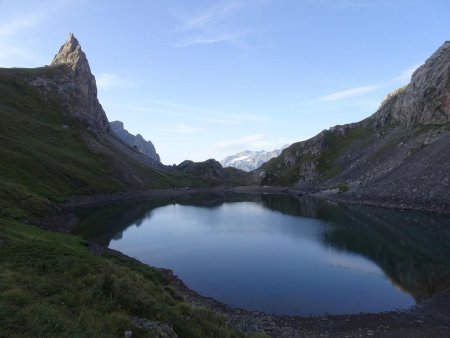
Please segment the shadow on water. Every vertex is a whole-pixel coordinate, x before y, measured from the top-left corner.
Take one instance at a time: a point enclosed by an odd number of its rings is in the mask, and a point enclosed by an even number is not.
[[[244,202],[254,202],[267,209],[296,217],[318,219],[331,225],[321,235],[321,241],[325,245],[338,250],[362,255],[378,265],[396,286],[406,291],[418,301],[425,299],[450,286],[450,220],[448,216],[409,211],[403,211],[355,205],[346,205],[310,198],[296,198],[278,195],[260,195],[228,194],[224,195],[206,194],[197,195],[90,209],[82,209],[75,212],[81,220],[75,232],[89,240],[94,240],[108,246],[112,239],[120,239],[127,228],[134,225],[139,226],[146,220],[152,217],[152,212],[157,208],[172,204],[176,204],[209,208],[218,208],[225,203]],[[292,237],[301,236],[294,224],[283,228],[283,232],[288,232]]]
[[[108,246],[112,239],[118,239],[122,238],[122,234],[128,227],[133,226],[139,227],[144,221],[152,218],[152,211],[158,208],[172,204],[176,204],[210,208],[216,208],[228,202],[259,201],[259,195],[233,194],[222,195],[216,194],[199,194],[153,200],[141,202],[125,203],[119,205],[115,205],[91,208],[84,208],[76,210],[75,213],[80,220],[74,232],[86,239]]]
[[[410,211],[404,211],[355,205],[346,205],[314,199],[294,199],[284,196],[261,196],[265,206],[273,210],[292,215],[319,219],[332,223],[334,227],[329,227],[322,237],[325,244],[337,249],[360,254],[374,262],[381,268],[394,284],[411,294],[418,301],[425,299],[440,291],[450,287],[450,220],[448,216]]]

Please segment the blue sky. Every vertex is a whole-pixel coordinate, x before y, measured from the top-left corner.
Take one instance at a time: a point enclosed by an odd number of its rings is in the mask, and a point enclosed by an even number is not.
[[[243,150],[269,150],[310,137],[334,125],[355,122],[371,115],[390,91],[407,83],[412,70],[421,64],[446,40],[450,40],[450,2],[446,0],[252,0],[205,1],[197,0],[98,1],[92,0],[0,1],[0,67],[32,67],[49,64],[70,31],[75,34],[87,55],[99,88],[99,98],[110,120],[122,120],[129,132],[138,133],[153,141],[164,163],[171,164],[187,159],[199,161],[211,158],[219,159]]]

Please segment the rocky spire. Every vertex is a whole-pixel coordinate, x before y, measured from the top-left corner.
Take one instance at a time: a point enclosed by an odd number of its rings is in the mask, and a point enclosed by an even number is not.
[[[66,42],[61,47],[59,51],[55,56],[51,64],[53,65],[66,64],[70,66],[73,71],[77,71],[90,72],[90,68],[85,53],[82,51],[81,46],[78,41],[71,32],[68,37]]]
[[[54,58],[51,64],[53,66],[67,65],[70,70],[71,81],[61,80],[59,91],[60,95],[66,96],[66,108],[68,112],[86,121],[91,128],[100,131],[106,131],[110,129],[106,115],[99,102],[97,96],[97,90],[95,78],[92,74],[85,54],[82,50],[78,41],[72,33],[70,33],[66,42],[63,44],[58,53]]]

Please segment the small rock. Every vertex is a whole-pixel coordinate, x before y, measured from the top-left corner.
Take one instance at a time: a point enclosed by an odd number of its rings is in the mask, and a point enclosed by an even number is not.
[[[124,332],[124,337],[127,338],[131,338],[133,334],[131,330],[128,330]]]

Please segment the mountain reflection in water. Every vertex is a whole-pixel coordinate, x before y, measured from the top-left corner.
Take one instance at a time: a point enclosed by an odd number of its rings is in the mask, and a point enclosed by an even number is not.
[[[230,207],[230,223],[218,222],[213,214],[198,214],[193,211],[191,217],[206,217],[203,221],[212,233],[231,233],[256,233],[261,232],[275,235],[282,234],[307,246],[305,239],[310,238],[321,243],[326,248],[364,257],[378,266],[395,286],[408,293],[417,301],[423,300],[450,286],[450,220],[448,216],[409,211],[402,211],[354,205],[346,205],[310,198],[297,198],[281,195],[260,195],[228,194],[224,195],[200,194],[193,196],[167,199],[89,209],[81,209],[76,212],[80,221],[75,233],[108,246],[112,240],[119,241],[127,229],[132,226],[138,227],[150,221],[155,211],[165,206],[172,205],[190,206],[226,212]],[[379,273],[378,269],[354,258],[348,259],[342,254],[328,257],[328,264],[339,269],[357,270],[375,274]],[[268,222],[255,223],[251,221],[257,213],[266,210],[302,220],[302,226],[292,221],[275,224]],[[234,214],[236,203],[244,203],[248,222]]]

